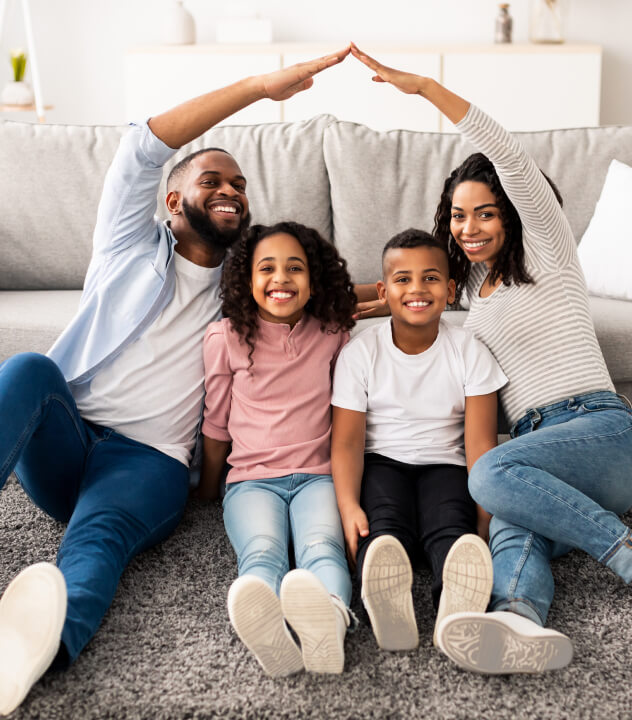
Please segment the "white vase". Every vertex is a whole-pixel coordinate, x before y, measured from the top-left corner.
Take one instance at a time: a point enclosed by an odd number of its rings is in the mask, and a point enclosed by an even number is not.
[[[183,0],[172,0],[169,4],[164,13],[164,42],[167,44],[195,44],[196,40],[195,24],[194,19],[190,12],[183,5]]]
[[[22,106],[34,104],[34,95],[30,86],[26,82],[20,81],[18,82],[11,82],[6,85],[2,92],[1,99],[3,105],[15,105]]]
[[[565,30],[564,26],[567,12],[567,0],[530,0],[530,40],[534,43],[563,43],[565,38]]]

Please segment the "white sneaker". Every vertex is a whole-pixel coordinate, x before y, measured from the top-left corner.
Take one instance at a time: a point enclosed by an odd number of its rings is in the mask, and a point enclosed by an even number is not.
[[[395,537],[385,534],[374,539],[367,549],[362,570],[362,587],[361,596],[369,617],[378,646],[388,651],[409,650],[417,647],[419,641],[411,591],[413,578],[412,568],[405,549]]]
[[[57,567],[49,563],[39,563],[28,567],[17,575],[8,586],[0,601],[0,715],[8,715],[23,701],[33,685],[49,667],[57,653],[66,616],[67,593],[64,577]]]
[[[450,614],[467,611],[484,612],[489,604],[493,582],[492,558],[487,544],[478,535],[466,534],[456,540],[447,554],[442,573],[443,587],[438,608],[433,637],[433,644],[439,648],[437,630],[442,620]]]
[[[563,668],[570,663],[573,653],[571,641],[567,636],[553,630],[542,627],[530,620],[515,613],[504,611],[487,613],[462,612],[447,616],[441,623],[438,629],[440,647],[449,658],[462,668],[476,672],[494,674],[519,673],[533,673]]]
[[[287,627],[282,614],[279,599],[271,588],[259,577],[252,575],[243,575],[235,580],[230,587],[227,599],[229,618],[238,636],[255,657],[265,672],[272,677],[280,677],[299,672],[304,668],[301,653]]]
[[[350,623],[350,617],[342,601],[330,595],[319,579],[309,571],[302,569],[297,569],[286,574],[281,585],[280,595],[283,614],[300,639],[303,660],[306,671],[320,673],[342,673],[344,666],[344,641],[347,629]]]

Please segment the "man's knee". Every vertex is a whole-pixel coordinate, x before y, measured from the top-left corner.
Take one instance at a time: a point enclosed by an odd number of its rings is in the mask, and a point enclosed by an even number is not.
[[[48,357],[39,353],[29,352],[23,352],[15,355],[7,359],[4,363],[0,365],[0,371],[3,375],[7,375],[16,382],[26,378],[30,385],[35,377],[39,379],[50,377],[52,381],[58,381],[64,377],[56,364]]]

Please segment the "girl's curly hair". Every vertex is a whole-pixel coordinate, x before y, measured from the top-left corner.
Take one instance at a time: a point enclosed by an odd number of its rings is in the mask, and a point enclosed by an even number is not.
[[[233,328],[249,348],[249,362],[251,368],[259,317],[258,307],[253,297],[251,287],[252,263],[255,247],[265,238],[278,233],[285,233],[295,237],[304,250],[307,257],[312,295],[303,309],[321,322],[321,329],[331,332],[350,330],[355,323],[352,317],[357,300],[347,268],[347,263],[338,253],[337,249],[315,230],[295,222],[281,222],[270,226],[254,225],[231,249],[224,266],[220,288],[223,315],[229,319]]]
[[[490,283],[494,283],[500,278],[503,284],[508,286],[513,283],[517,285],[535,283],[525,267],[522,234],[522,224],[518,212],[506,193],[491,161],[483,153],[474,153],[452,172],[445,182],[440,201],[435,216],[434,235],[448,245],[450,265],[450,276],[456,281],[456,292],[455,305],[459,303],[463,290],[467,283],[471,268],[471,263],[464,252],[457,244],[450,230],[452,198],[455,188],[460,184],[467,181],[481,182],[487,185],[496,199],[505,235],[505,240],[490,272]],[[543,173],[553,190],[561,206],[562,199],[555,184]]]

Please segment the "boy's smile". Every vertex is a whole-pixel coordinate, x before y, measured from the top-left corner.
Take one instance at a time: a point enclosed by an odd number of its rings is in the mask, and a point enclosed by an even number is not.
[[[447,304],[454,301],[455,291],[455,282],[449,278],[448,259],[446,254],[442,249],[428,246],[419,246],[411,248],[393,248],[388,250],[384,258],[383,267],[383,281],[378,282],[378,294],[381,299],[385,299],[390,309],[393,321],[393,333],[395,344],[399,346],[398,339],[398,332],[419,337],[429,339],[431,344],[436,337],[440,318]]]

